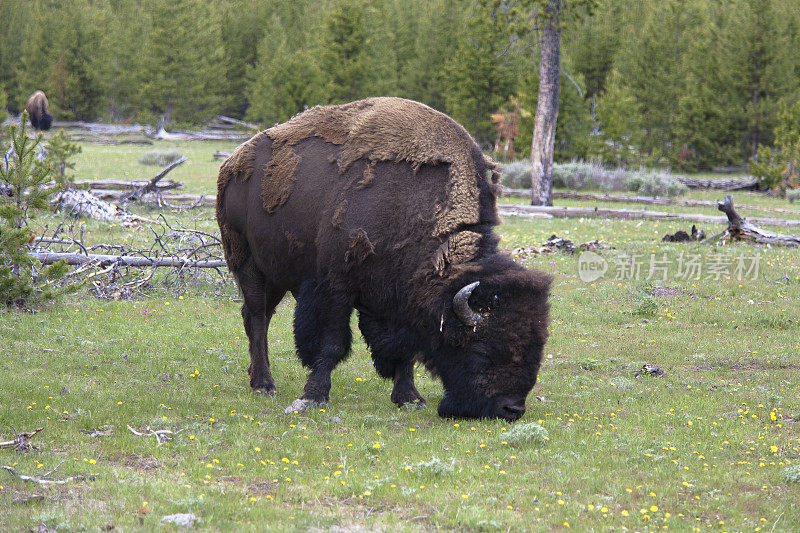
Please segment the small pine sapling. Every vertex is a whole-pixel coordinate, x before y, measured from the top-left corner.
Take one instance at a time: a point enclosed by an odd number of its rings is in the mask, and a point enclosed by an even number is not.
[[[10,125],[7,131],[12,144],[10,150],[4,153],[0,162],[0,303],[22,307],[28,307],[39,299],[49,299],[55,296],[54,282],[64,277],[68,267],[63,261],[44,268],[27,255],[27,247],[36,236],[27,224],[37,210],[47,207],[49,193],[40,186],[50,180],[52,171],[51,167],[37,159],[36,152],[41,142],[41,133],[32,138],[28,136],[26,129],[28,118],[27,112],[23,112],[19,125]]]

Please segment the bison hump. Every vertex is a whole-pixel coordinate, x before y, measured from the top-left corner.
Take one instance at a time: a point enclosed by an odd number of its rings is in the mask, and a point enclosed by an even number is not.
[[[293,180],[289,173],[297,168],[299,158],[295,159],[293,147],[304,140],[314,136],[343,147],[336,161],[341,174],[357,160],[407,162],[416,168],[424,164],[447,164],[450,168],[444,202],[438,207],[433,232],[434,236],[443,236],[463,225],[479,223],[479,191],[473,154],[476,146],[474,141],[465,129],[446,115],[418,102],[394,97],[381,97],[362,100],[342,105],[314,107],[296,116],[287,122],[266,130],[276,148],[272,159],[282,158],[272,172],[265,172],[264,197],[265,209],[270,211],[289,197]],[[376,176],[366,175],[361,186],[368,186]]]

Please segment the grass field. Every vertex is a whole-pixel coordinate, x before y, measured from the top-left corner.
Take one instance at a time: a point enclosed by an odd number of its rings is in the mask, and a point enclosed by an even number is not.
[[[713,248],[660,242],[661,236],[687,227],[644,221],[511,219],[499,228],[505,249],[540,244],[554,233],[579,243],[600,238],[616,248],[603,251],[609,271],[591,284],[579,279],[577,255],[519,256],[521,263],[554,274],[551,336],[540,375],[522,422],[442,420],[434,410],[443,393],[440,383],[418,368],[417,385],[430,407],[423,410],[398,410],[389,400],[391,384],[376,376],[362,339],[356,334],[351,357],[335,371],[329,406],[299,416],[282,411],[301,392],[306,374],[293,354],[291,298],[281,303],[270,327],[271,362],[279,391],[274,399],[251,394],[246,383],[247,350],[235,287],[202,286],[179,296],[156,285],[148,298],[115,302],[91,298],[84,289],[34,313],[0,312],[0,441],[42,426],[33,451],[0,450],[0,463],[28,476],[63,478],[89,472],[94,478],[51,487],[27,483],[0,469],[0,529],[21,532],[43,522],[57,530],[153,530],[166,514],[193,513],[197,530],[425,531],[435,529],[490,531],[557,530],[796,531],[800,520],[800,378],[800,252],[740,246]],[[84,146],[76,177],[150,177],[158,170],[136,163],[147,147]],[[210,154],[233,147],[219,143],[161,143],[155,148],[185,151],[192,161],[172,173],[192,192],[213,192],[217,166]],[[87,237],[99,240],[145,240],[146,233],[88,222]],[[211,209],[167,214],[173,220],[215,229]],[[549,436],[544,442],[517,443],[508,431],[539,423]],[[137,437],[128,428],[173,431],[172,440],[159,445],[154,437]],[[662,366],[667,375],[633,377],[645,362]],[[690,256],[704,268],[689,275],[679,270]],[[740,261],[752,267],[757,256],[758,272],[735,273]],[[737,204],[757,202],[745,193],[735,193]],[[789,208],[788,202],[770,200],[770,205]]]

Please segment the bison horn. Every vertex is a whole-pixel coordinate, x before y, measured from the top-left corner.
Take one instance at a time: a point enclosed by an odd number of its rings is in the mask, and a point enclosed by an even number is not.
[[[461,322],[470,327],[475,327],[481,319],[482,317],[471,309],[468,301],[473,291],[481,282],[477,281],[467,285],[460,289],[453,299],[453,306],[454,312]]]

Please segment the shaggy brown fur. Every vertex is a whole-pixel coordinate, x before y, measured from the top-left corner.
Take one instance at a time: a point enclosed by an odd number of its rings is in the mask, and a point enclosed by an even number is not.
[[[375,162],[371,161],[365,168],[362,179],[358,183],[357,188],[362,189],[367,187],[371,185],[375,177]]]
[[[26,106],[32,126],[38,130],[49,130],[52,122],[52,116],[49,112],[49,104],[45,95],[41,90],[37,90],[28,99]]]
[[[337,106],[318,106],[266,131],[278,147],[275,151],[281,153],[311,136],[317,136],[330,143],[344,146],[337,160],[340,172],[346,171],[356,160],[409,162],[417,168],[423,164],[450,164],[451,183],[447,203],[440,205],[436,214],[435,236],[445,235],[463,225],[475,224],[479,221],[478,204],[478,190],[474,181],[475,168],[473,163],[471,147],[474,143],[466,130],[447,116],[417,102],[394,97],[378,97]],[[274,198],[287,196],[286,184],[291,183],[299,161],[293,160],[293,164],[286,164],[267,172],[268,182],[264,183],[265,208],[269,211],[274,207]],[[371,184],[372,177],[368,166],[361,187]]]
[[[300,159],[289,146],[283,144],[274,148],[272,157],[267,165],[262,183],[262,199],[265,210],[269,213],[274,212],[275,208],[284,204],[289,197],[293,188],[296,172]]]
[[[473,259],[478,253],[482,235],[472,231],[462,231],[451,234],[448,238],[439,248],[433,260],[434,269],[439,273],[443,273],[446,267],[449,265],[465,263]]]
[[[349,232],[350,242],[349,247],[345,255],[345,263],[350,264],[354,262],[358,265],[361,265],[367,257],[375,253],[374,245],[371,243],[366,232],[360,228]]]

